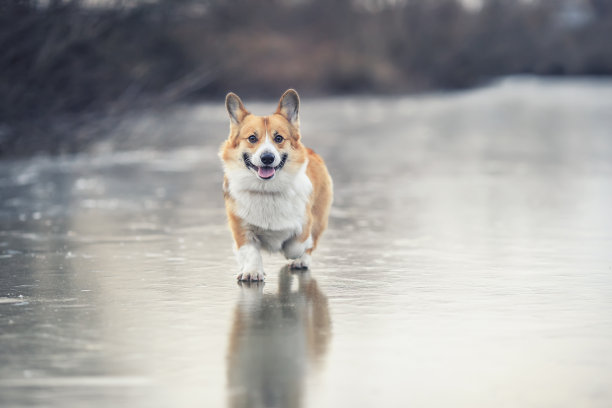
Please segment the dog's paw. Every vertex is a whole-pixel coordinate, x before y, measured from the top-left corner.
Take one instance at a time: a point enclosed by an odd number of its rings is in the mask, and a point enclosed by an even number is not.
[[[239,272],[236,277],[237,277],[237,280],[242,281],[249,281],[251,282],[264,281],[265,277],[265,273],[263,271],[253,270],[251,271],[247,271]]]
[[[300,258],[293,261],[290,265],[291,269],[308,269],[310,265],[311,257],[309,254],[305,254],[300,257]]]

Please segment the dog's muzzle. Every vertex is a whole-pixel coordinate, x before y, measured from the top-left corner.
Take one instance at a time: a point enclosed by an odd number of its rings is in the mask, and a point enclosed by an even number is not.
[[[281,170],[285,164],[287,160],[288,156],[286,153],[282,155],[281,161],[278,166],[274,167],[265,165],[259,167],[253,164],[250,157],[247,153],[243,153],[243,160],[247,168],[254,170],[257,174],[260,179],[267,180],[273,178],[277,171]],[[264,153],[260,159],[264,164],[269,164],[273,163],[274,159],[274,155],[272,154]]]

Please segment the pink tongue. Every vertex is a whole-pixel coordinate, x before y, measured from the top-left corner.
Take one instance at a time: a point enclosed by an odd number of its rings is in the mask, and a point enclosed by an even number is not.
[[[262,178],[268,178],[272,177],[275,173],[275,169],[272,167],[259,167],[258,171],[258,175]]]

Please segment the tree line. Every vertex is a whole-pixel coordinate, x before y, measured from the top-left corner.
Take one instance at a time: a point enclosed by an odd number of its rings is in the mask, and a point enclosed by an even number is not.
[[[515,74],[560,75],[612,75],[612,4],[607,0],[543,0],[527,2],[512,0],[485,0],[480,9],[470,9],[458,0],[161,0],[150,2],[125,1],[95,6],[75,0],[50,0],[43,3],[33,0],[0,0],[0,123],[9,124],[57,114],[97,111],[111,112],[148,104],[162,104],[220,96],[231,90],[253,96],[275,96],[288,87],[295,87],[305,94],[369,93],[398,93],[471,87],[501,76]]]

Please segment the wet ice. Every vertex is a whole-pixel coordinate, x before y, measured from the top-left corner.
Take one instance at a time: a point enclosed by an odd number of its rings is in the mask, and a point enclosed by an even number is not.
[[[264,258],[268,281],[256,290],[236,285],[232,241],[226,226],[221,189],[222,170],[215,152],[228,131],[223,104],[192,107],[126,122],[90,153],[56,158],[41,157],[0,163],[0,383],[0,405],[95,406],[228,406],[250,397],[307,407],[368,406],[609,406],[612,371],[612,282],[610,278],[612,233],[612,138],[612,83],[604,81],[539,81],[526,78],[508,80],[474,91],[403,98],[364,97],[303,100],[302,125],[304,141],[326,159],[335,183],[335,201],[328,230],[314,256],[308,282],[296,283],[307,275],[287,275],[281,257]],[[257,113],[266,113],[273,105],[251,104]],[[189,132],[176,128],[187,121]]]

